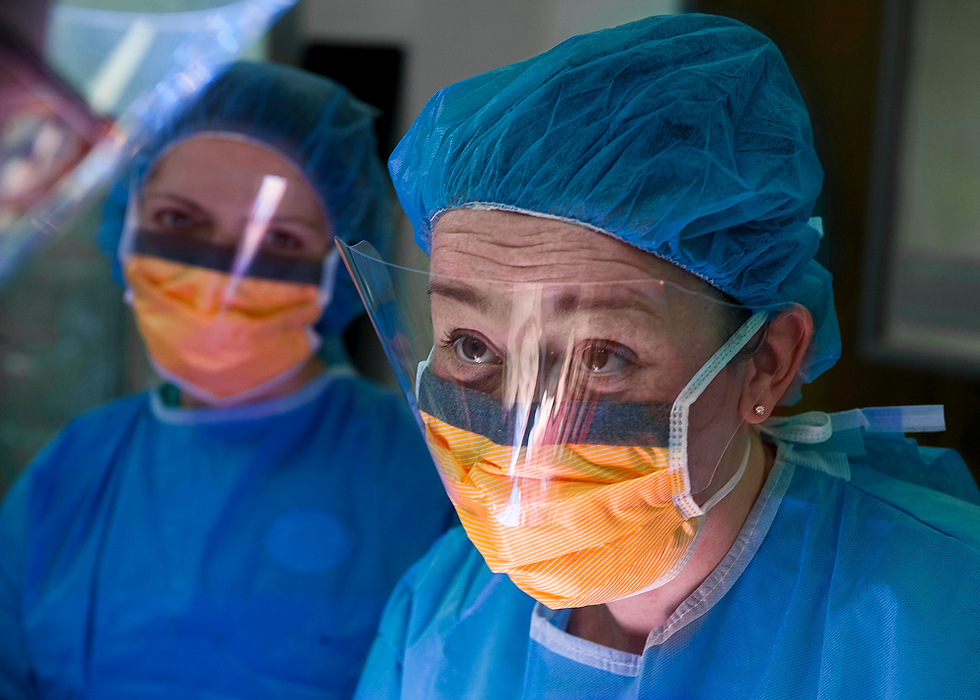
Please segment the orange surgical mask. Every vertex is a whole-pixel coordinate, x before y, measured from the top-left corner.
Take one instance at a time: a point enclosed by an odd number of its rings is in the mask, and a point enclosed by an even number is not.
[[[125,260],[124,273],[130,290],[127,295],[153,364],[160,374],[203,401],[216,404],[236,402],[266,390],[299,370],[317,349],[320,340],[312,328],[321,315],[324,304],[316,285],[247,277],[234,280],[226,273],[147,255],[132,254]]]
[[[686,481],[670,469],[669,448],[611,444],[548,444],[513,446],[499,444],[481,434],[451,424],[426,412],[425,400],[420,400],[420,413],[425,426],[426,439],[463,526],[493,572],[508,574],[517,586],[551,609],[587,606],[623,598],[668,582],[682,569],[693,552],[703,523],[703,515],[685,518],[675,504],[675,497],[685,494]],[[640,421],[650,423],[643,407],[621,406],[615,421],[623,426],[622,413],[632,411]],[[740,478],[747,460],[743,459],[741,468],[703,510],[727,494]],[[430,376],[421,380],[428,393],[445,391],[446,384]],[[513,464],[520,464],[520,476],[514,476]],[[470,399],[474,408],[482,399]]]

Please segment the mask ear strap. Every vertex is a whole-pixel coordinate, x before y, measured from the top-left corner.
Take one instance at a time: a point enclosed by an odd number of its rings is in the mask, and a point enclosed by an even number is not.
[[[431,363],[434,351],[434,345],[426,359],[418,363],[416,371],[416,377],[414,389],[415,391],[415,398],[418,402],[419,396],[420,386],[423,374],[428,371]]]
[[[715,505],[731,492],[741,479],[745,472],[751,451],[751,441],[747,441],[743,457],[740,466],[730,480],[701,507],[702,514],[706,513]]]
[[[769,318],[769,311],[758,311],[751,316],[732,336],[701,368],[681,391],[673,403],[670,414],[669,445],[669,470],[674,486],[673,502],[683,517],[689,519],[703,515],[707,511],[695,502],[690,492],[690,479],[688,465],[688,425],[689,409],[708,385],[760,329]],[[729,482],[732,488],[735,483]]]

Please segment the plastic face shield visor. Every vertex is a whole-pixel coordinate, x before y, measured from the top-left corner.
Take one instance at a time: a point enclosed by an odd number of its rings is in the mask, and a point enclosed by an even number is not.
[[[686,518],[699,518],[744,464],[748,444],[733,440],[742,423],[737,404],[742,390],[740,365],[760,341],[769,312],[753,312],[665,281],[652,279],[595,284],[502,282],[445,277],[387,264],[364,242],[351,248],[337,241],[345,261],[361,293],[400,384],[416,413],[450,496],[465,521],[466,510],[484,509],[476,516],[510,528],[544,527],[555,514],[554,504],[576,498],[594,487],[614,487],[661,473],[658,498],[666,498]],[[471,497],[474,489],[481,493],[478,503]]]
[[[300,371],[322,342],[314,327],[332,296],[338,257],[321,204],[303,175],[277,153],[250,141],[224,136],[205,140],[197,135],[175,144],[157,160],[141,188],[132,191],[118,253],[127,288],[126,295],[157,373],[209,405],[240,403],[265,394]]]
[[[200,133],[172,145],[155,162],[141,188],[134,182],[118,254],[124,271],[137,261],[151,259],[213,272],[224,301],[230,301],[245,279],[317,288],[319,305],[325,306],[332,292],[338,256],[321,203],[306,179],[289,161],[267,146],[232,134]]]

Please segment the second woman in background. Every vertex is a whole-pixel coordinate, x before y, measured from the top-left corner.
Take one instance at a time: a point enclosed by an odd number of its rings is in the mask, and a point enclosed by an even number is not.
[[[75,420],[41,453],[10,492],[0,511],[0,686],[1,697],[343,697],[351,694],[387,595],[401,574],[445,528],[452,511],[403,400],[374,387],[348,370],[326,367],[316,350],[360,313],[360,301],[334,250],[333,236],[369,241],[383,249],[391,243],[384,175],[376,156],[371,111],[329,80],[280,66],[239,63],[208,87],[202,97],[137,160],[130,173],[125,216],[109,202],[102,237],[119,259],[128,299],[155,370],[168,382],[162,388],[123,399]]]

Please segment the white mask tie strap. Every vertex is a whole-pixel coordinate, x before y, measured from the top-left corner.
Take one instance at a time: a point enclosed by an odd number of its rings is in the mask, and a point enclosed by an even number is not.
[[[684,518],[689,519],[702,516],[708,508],[699,506],[692,498],[688,465],[688,418],[690,406],[697,400],[708,385],[748,342],[769,318],[769,311],[758,311],[751,316],[732,336],[701,368],[681,391],[672,406],[670,414],[669,447],[669,468],[672,478],[680,482],[673,497],[674,504]]]

